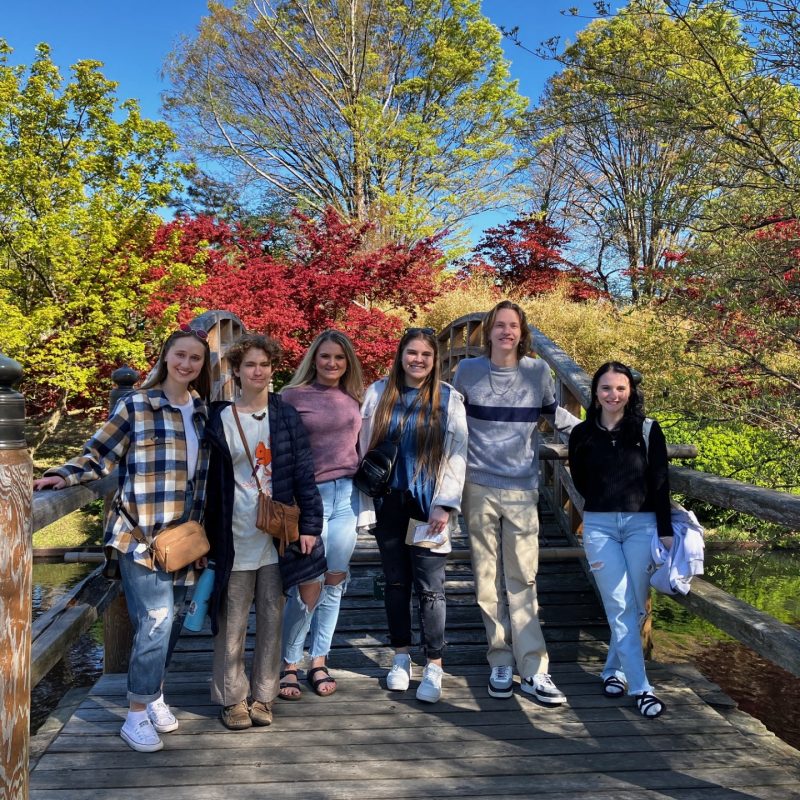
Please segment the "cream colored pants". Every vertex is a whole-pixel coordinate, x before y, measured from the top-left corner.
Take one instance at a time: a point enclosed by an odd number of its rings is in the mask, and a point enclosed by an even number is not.
[[[548,671],[548,655],[538,616],[536,581],[538,566],[538,491],[497,489],[466,482],[464,491],[462,508],[468,529],[477,600],[482,613],[488,642],[487,660],[491,666],[515,666],[522,677],[530,677],[537,673]]]

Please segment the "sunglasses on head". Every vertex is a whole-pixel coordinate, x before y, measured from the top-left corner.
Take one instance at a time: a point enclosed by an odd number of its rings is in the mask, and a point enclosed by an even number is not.
[[[405,329],[405,335],[415,335],[422,334],[431,336],[435,336],[436,332],[434,328],[428,327],[409,327]]]
[[[204,341],[208,339],[208,333],[201,329],[197,329],[193,328],[188,324],[184,323],[179,326],[179,329],[181,332],[194,334],[200,339]]]

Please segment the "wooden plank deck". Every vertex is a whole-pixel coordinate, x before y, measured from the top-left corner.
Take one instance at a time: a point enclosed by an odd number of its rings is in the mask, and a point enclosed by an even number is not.
[[[643,720],[627,700],[608,700],[600,694],[598,676],[608,634],[600,608],[577,561],[542,563],[538,588],[555,681],[568,697],[568,705],[549,709],[517,691],[511,700],[491,699],[486,692],[485,638],[472,591],[468,562],[454,560],[448,568],[448,616],[443,699],[432,707],[415,701],[413,688],[404,694],[387,692],[381,680],[392,654],[386,643],[382,602],[373,597],[373,579],[380,567],[368,561],[355,564],[330,659],[340,689],[331,698],[319,698],[306,689],[300,702],[275,701],[275,721],[270,728],[229,733],[218,721],[218,708],[209,702],[210,638],[206,632],[183,635],[171,669],[165,694],[181,723],[179,730],[165,736],[165,749],[155,754],[133,754],[117,734],[126,710],[124,675],[105,675],[93,688],[40,759],[31,775],[31,800],[241,800],[294,797],[305,800],[457,797],[493,799],[512,797],[625,800],[664,798],[695,800],[800,798],[800,765],[797,752],[740,712],[715,709],[702,699],[714,691],[687,667],[653,666],[650,674],[669,708],[659,720]],[[547,546],[565,546],[551,521],[545,517],[542,537]],[[369,552],[369,540],[359,548]]]

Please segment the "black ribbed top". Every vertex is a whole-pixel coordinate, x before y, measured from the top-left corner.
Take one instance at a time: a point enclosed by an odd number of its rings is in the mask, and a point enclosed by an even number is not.
[[[640,434],[637,440],[626,439],[618,429],[609,431],[594,422],[582,422],[573,429],[569,442],[569,463],[574,485],[585,500],[584,510],[595,512],[655,512],[660,536],[671,536],[668,466],[665,437],[658,423],[653,421],[647,449]]]

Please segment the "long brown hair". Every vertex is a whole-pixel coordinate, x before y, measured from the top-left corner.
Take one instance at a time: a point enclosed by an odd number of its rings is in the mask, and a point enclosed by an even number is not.
[[[433,369],[419,389],[417,403],[420,412],[416,418],[416,437],[418,461],[415,470],[415,476],[422,474],[435,478],[443,455],[444,435],[441,410],[441,371],[437,339],[427,329],[411,328],[404,334],[399,343],[385,389],[375,411],[370,447],[374,447],[388,436],[393,409],[400,398],[406,384],[402,361],[403,352],[412,340],[421,339],[433,349],[434,357]]]
[[[162,346],[158,359],[150,375],[140,387],[142,389],[149,389],[161,384],[167,377],[166,357],[170,349],[181,339],[191,337],[202,343],[204,351],[204,361],[199,376],[189,384],[189,389],[196,391],[202,400],[206,401],[210,399],[212,382],[211,373],[211,357],[210,348],[206,339],[201,336],[193,329],[187,330],[180,329],[170,334]]]

